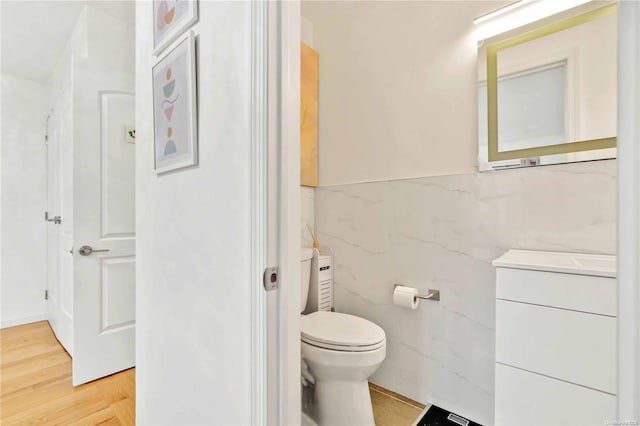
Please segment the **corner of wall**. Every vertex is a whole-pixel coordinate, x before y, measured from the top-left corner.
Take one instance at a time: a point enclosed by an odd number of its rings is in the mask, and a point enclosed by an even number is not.
[[[49,89],[49,103],[51,107],[66,85],[71,84],[71,67],[73,56],[87,57],[88,46],[87,39],[87,6],[83,6],[63,51],[47,82]]]
[[[87,49],[86,56],[93,61],[99,62],[111,68],[126,71],[135,72],[135,45],[130,42],[134,38],[132,26],[122,20],[110,15],[90,6],[85,6],[87,25],[87,37],[86,35]],[[108,37],[104,36],[108,33]]]

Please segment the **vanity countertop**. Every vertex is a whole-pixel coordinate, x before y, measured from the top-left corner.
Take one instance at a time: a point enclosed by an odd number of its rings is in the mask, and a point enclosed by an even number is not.
[[[586,275],[609,277],[616,278],[616,255],[604,255],[577,253],[519,250],[512,249],[493,261],[493,265],[497,267],[567,273]]]

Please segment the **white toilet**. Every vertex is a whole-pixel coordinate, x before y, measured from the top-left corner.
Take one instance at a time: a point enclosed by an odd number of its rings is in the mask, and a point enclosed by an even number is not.
[[[386,354],[386,340],[384,330],[370,321],[351,315],[333,312],[319,311],[301,317],[301,340],[302,354],[315,380],[315,394],[318,425],[323,426],[375,426],[367,379],[381,366]],[[313,249],[301,249],[301,312],[305,309],[309,289],[312,253]]]

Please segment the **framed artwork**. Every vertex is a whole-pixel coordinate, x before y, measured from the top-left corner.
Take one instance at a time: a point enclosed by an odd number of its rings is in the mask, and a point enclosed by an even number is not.
[[[197,164],[197,118],[195,52],[195,43],[193,33],[190,33],[174,48],[167,53],[153,68],[154,138],[154,154],[156,175],[173,170]]]
[[[157,55],[182,33],[197,21],[198,17],[197,8],[197,0],[153,0],[154,34],[154,54]]]

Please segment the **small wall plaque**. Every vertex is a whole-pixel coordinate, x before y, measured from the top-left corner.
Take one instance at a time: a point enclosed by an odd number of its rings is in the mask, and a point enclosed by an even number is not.
[[[125,129],[125,142],[131,144],[135,144],[135,135],[136,131],[134,127],[132,126],[126,126]]]

